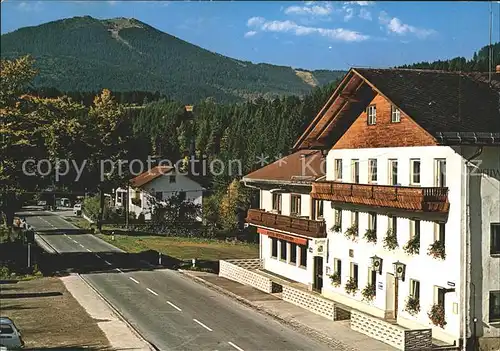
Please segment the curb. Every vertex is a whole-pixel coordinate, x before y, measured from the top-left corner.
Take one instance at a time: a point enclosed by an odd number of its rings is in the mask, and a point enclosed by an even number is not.
[[[56,249],[45,240],[40,234],[36,233],[35,236],[35,241],[42,249],[51,254],[56,254],[58,253]]]
[[[78,273],[75,274],[97,295],[116,315],[133,333],[137,337],[148,346],[151,351],[161,351],[156,346],[144,338],[134,326],[128,322],[125,318],[99,291],[88,281],[84,277]]]
[[[238,295],[226,289],[205,280],[204,279],[190,273],[189,271],[178,269],[178,272],[201,284],[213,290],[215,290],[233,299],[234,299],[251,308],[274,319],[279,322],[287,325],[300,332],[304,332],[309,336],[331,347],[335,350],[356,351],[360,351],[360,350],[347,345],[340,341],[336,340],[301,323],[294,320],[287,319],[280,316],[268,309],[257,305],[249,300]]]

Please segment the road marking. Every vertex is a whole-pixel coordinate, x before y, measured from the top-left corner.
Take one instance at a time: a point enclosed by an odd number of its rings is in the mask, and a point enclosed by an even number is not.
[[[87,248],[86,251],[91,252],[93,252],[91,250]]]
[[[79,244],[80,247],[85,248],[85,246],[81,244]]]
[[[104,260],[105,263],[109,265],[113,265],[111,263],[106,260]]]
[[[193,319],[193,321],[197,323],[209,331],[213,331],[213,330],[201,322],[196,319]]]
[[[66,237],[68,237],[66,233],[62,234]]]
[[[125,273],[122,271],[118,268],[116,268],[117,271],[121,273]]]
[[[148,288],[147,289],[148,291],[156,296],[158,296],[158,294],[152,290]]]
[[[97,254],[94,255],[98,258],[102,258]]]
[[[182,310],[178,307],[169,301],[166,301],[167,303],[168,304],[179,311],[183,312],[182,311]]]
[[[78,243],[75,239],[71,239],[73,242],[78,244]]]
[[[233,343],[231,342],[229,342],[227,343],[236,349],[240,351],[245,351]]]
[[[133,281],[137,284],[139,284],[139,281],[135,280],[133,277],[129,277],[129,279]]]

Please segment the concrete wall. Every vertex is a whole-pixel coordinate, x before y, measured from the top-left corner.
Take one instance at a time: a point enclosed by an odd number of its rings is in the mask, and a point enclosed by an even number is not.
[[[445,303],[447,325],[443,328],[433,327],[435,336],[449,342],[456,340],[460,337],[460,279],[461,245],[460,238],[461,202],[462,204],[461,178],[454,175],[461,172],[462,157],[450,147],[412,147],[369,149],[335,149],[330,151],[327,157],[327,180],[334,180],[334,159],[343,159],[343,181],[351,183],[351,159],[360,159],[360,183],[368,184],[368,159],[375,157],[378,161],[378,184],[387,185],[389,181],[388,159],[398,159],[398,181],[403,186],[408,186],[410,182],[410,159],[421,159],[421,187],[434,187],[434,159],[446,159],[447,175],[447,184],[449,191],[450,210],[445,227],[446,235],[446,260],[435,259],[427,254],[428,247],[434,242],[434,221],[438,218],[424,214],[406,213],[397,213],[382,209],[377,209],[377,243],[368,243],[363,237],[368,225],[368,211],[376,211],[372,208],[363,208],[342,204],[334,204],[343,208],[342,221],[342,233],[329,233],[329,264],[333,272],[333,263],[335,258],[342,260],[342,285],[336,288],[326,283],[322,294],[339,302],[382,318],[394,307],[386,297],[388,281],[388,273],[394,273],[393,262],[400,261],[406,265],[406,273],[405,280],[398,283],[398,323],[412,328],[431,327],[427,313],[436,300],[435,287],[449,288],[454,284],[455,291],[446,294]],[[370,257],[375,255],[383,259],[382,274],[377,276],[376,298],[370,304],[362,300],[361,290],[368,284]],[[410,219],[414,216],[420,216],[421,221],[420,240],[420,254],[410,255],[404,252],[403,247],[410,238]],[[414,316],[404,311],[406,300],[410,292],[410,279],[419,280],[421,312]],[[383,241],[389,225],[389,214],[399,216],[397,220],[397,234],[399,247],[392,251],[384,249]],[[345,293],[344,284],[350,276],[350,263],[359,264],[359,292],[354,296]],[[351,210],[359,210],[359,238],[354,242],[343,235],[351,223]],[[324,204],[327,229],[334,225],[334,211],[329,204]],[[330,281],[325,274],[325,282]]]
[[[331,320],[336,320],[335,305],[334,301],[326,299],[312,293],[308,292],[288,286],[283,286],[283,294],[282,296],[283,300],[294,304]]]
[[[351,311],[351,328],[354,330],[386,343],[398,349],[408,351],[417,351],[432,350],[432,333],[430,328],[418,330],[409,330],[397,325],[389,323],[369,315],[356,311]]]
[[[220,260],[219,276],[238,282],[242,284],[251,286],[267,293],[273,293],[273,284],[270,279],[251,271],[253,269],[257,269],[262,267],[262,261],[259,259],[249,259],[247,260]]]

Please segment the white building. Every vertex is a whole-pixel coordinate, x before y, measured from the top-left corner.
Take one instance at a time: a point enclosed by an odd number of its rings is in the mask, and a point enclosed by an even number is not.
[[[315,246],[312,234],[308,236],[307,267],[290,264],[290,257],[281,256],[281,252],[290,250],[292,241],[286,236],[279,240],[277,255],[273,240],[261,234],[261,253],[266,269],[305,284],[321,292],[324,296],[355,309],[409,328],[432,327],[433,337],[449,343],[460,344],[464,337],[479,336],[485,344],[496,345],[500,337],[500,147],[499,74],[494,75],[493,84],[488,84],[481,75],[410,70],[351,69],[327,103],[295,144],[295,150],[320,150],[326,161],[326,179],[312,182],[311,200],[324,201],[323,216],[326,223],[328,243],[326,253],[322,255]],[[262,197],[261,208],[267,210],[278,207],[265,188],[260,185]],[[430,319],[431,309],[444,319],[444,325]],[[250,213],[248,223],[264,228]],[[288,236],[302,237],[292,228],[286,231]],[[283,210],[290,195],[281,195]],[[267,224],[274,230],[281,228]]]
[[[129,212],[134,212],[137,218],[142,213],[146,220],[150,220],[154,207],[152,199],[163,203],[173,196],[179,196],[185,200],[201,206],[202,202],[204,188],[197,182],[187,175],[176,171],[174,167],[166,166],[157,166],[148,171],[144,172],[130,181],[130,187],[128,188]],[[115,192],[115,208],[125,207],[127,188],[118,188]]]

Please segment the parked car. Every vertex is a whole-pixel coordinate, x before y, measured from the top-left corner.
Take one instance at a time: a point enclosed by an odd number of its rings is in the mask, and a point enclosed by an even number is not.
[[[20,349],[24,347],[24,342],[22,338],[21,334],[19,330],[11,319],[6,317],[0,317],[0,347],[4,347],[8,349],[8,350],[13,349]]]
[[[81,215],[82,211],[82,205],[80,204],[75,204],[73,208],[73,213],[77,216]]]

